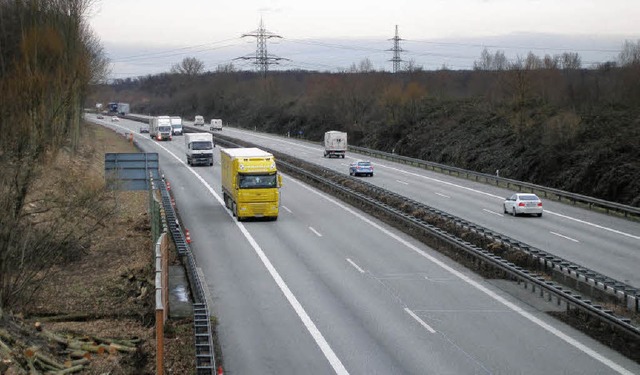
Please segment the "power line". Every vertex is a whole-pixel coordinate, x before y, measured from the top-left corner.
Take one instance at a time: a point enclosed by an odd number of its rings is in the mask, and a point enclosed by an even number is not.
[[[262,73],[263,77],[266,76],[269,65],[277,65],[282,60],[288,60],[288,59],[279,57],[268,53],[267,48],[267,40],[273,38],[282,38],[281,36],[266,30],[262,19],[261,17],[259,28],[249,33],[241,35],[244,37],[256,37],[257,45],[255,56],[245,56],[237,58],[236,60],[254,60],[254,64],[258,67],[258,70]]]

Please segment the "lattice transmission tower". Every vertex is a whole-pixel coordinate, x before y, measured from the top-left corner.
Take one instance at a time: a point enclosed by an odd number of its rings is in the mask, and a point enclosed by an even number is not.
[[[393,58],[389,60],[393,63],[393,73],[396,73],[401,70],[400,63],[403,62],[400,55],[404,50],[400,47],[400,43],[403,39],[399,38],[398,25],[395,25],[395,36],[389,40],[394,42],[393,48],[388,50],[393,52]]]
[[[261,17],[259,28],[249,33],[243,34],[242,37],[255,37],[257,42],[257,46],[255,55],[249,55],[237,58],[236,60],[240,59],[245,60],[254,60],[253,64],[257,66],[257,70],[261,72],[265,77],[269,69],[269,65],[277,65],[282,60],[290,60],[288,59],[279,57],[268,53],[267,48],[267,40],[273,38],[282,38],[281,36],[268,31],[265,28],[262,18]]]

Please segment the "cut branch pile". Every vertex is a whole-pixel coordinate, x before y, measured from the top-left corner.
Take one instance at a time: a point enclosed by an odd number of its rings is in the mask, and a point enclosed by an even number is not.
[[[84,370],[94,356],[114,356],[120,353],[132,354],[138,351],[138,346],[141,342],[140,338],[124,339],[115,339],[84,335],[62,334],[46,330],[37,322],[35,328],[39,332],[38,339],[39,345],[30,345],[22,341],[18,341],[8,331],[0,330],[0,374],[54,374],[58,375],[76,373]],[[54,346],[58,347],[57,359],[51,355],[49,351]]]

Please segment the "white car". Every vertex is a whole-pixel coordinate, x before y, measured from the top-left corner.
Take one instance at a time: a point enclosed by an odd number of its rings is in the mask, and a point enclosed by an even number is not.
[[[112,122],[117,122],[119,121],[119,117],[115,116],[112,116],[111,119]]]
[[[514,217],[520,214],[525,214],[536,215],[541,218],[543,211],[543,203],[537,195],[530,193],[516,193],[504,200],[503,207],[504,213],[511,213]]]

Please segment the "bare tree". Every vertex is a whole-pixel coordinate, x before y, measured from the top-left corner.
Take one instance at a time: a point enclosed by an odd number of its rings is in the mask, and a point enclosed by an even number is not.
[[[481,54],[480,60],[474,61],[474,70],[504,70],[508,68],[508,61],[503,51],[498,50],[492,55],[487,48],[484,48]]]
[[[62,202],[47,196],[38,199],[38,191],[47,192],[47,186],[37,186],[38,177],[51,166],[62,148],[72,150],[77,147],[81,128],[82,106],[87,90],[87,85],[105,72],[106,63],[98,40],[90,32],[84,19],[91,0],[23,0],[25,1],[0,1],[0,119],[0,165],[2,169],[0,176],[0,309],[10,303],[18,301],[35,288],[47,269],[57,263],[68,248],[75,246],[78,236],[65,223],[69,223],[77,228],[80,222],[64,219],[75,217],[87,217],[77,212],[73,215],[64,214],[71,207],[86,201],[82,199],[83,193],[68,190],[70,201]],[[101,215],[100,210],[85,207],[87,215]],[[61,171],[60,176],[69,176]],[[100,195],[91,193],[88,197]]]
[[[621,66],[640,65],[640,39],[636,43],[627,40],[624,44],[622,50],[619,54],[618,59]]]
[[[204,63],[200,60],[194,57],[185,57],[181,63],[175,64],[172,66],[170,72],[177,74],[183,74],[189,76],[195,76],[203,73],[204,69]]]
[[[582,63],[579,54],[571,52],[565,52],[561,54],[560,59],[562,69],[567,70],[573,70],[580,69]]]

